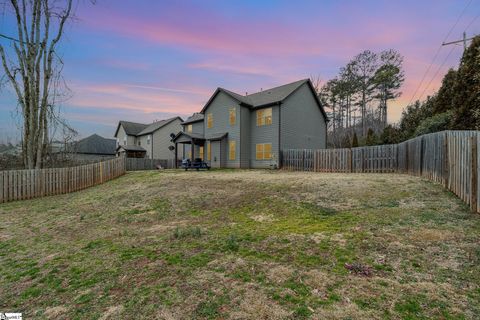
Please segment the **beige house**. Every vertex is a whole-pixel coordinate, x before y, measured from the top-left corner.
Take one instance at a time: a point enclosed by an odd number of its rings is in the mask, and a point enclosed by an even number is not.
[[[158,121],[148,124],[137,123],[126,121],[119,121],[115,134],[117,146],[117,155],[124,154],[128,157],[171,160],[172,162],[175,158],[174,145],[171,141],[172,137],[179,131],[182,130],[182,124],[183,120],[179,117],[172,118]]]

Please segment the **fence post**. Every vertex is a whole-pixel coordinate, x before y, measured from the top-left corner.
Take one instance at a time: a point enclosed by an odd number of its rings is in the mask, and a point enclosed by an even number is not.
[[[446,131],[444,135],[444,150],[443,164],[444,166],[443,171],[444,178],[443,176],[444,187],[447,188],[448,188],[449,180],[449,160],[448,141],[448,131]]]
[[[473,212],[478,212],[477,204],[478,180],[477,176],[478,176],[477,142],[477,136],[470,137],[471,147],[471,173],[470,178],[471,176],[470,189],[470,207]]]
[[[349,168],[349,172],[352,173],[353,171],[353,163],[352,150],[350,147],[348,150],[348,154]]]

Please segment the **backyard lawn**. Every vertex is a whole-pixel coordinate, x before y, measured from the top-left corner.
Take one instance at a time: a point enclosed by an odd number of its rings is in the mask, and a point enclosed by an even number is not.
[[[411,176],[387,174],[333,174],[263,171],[213,170],[209,172],[136,172],[99,186],[76,193],[0,205],[0,311],[24,312],[24,319],[50,318],[55,319],[318,319],[478,319],[480,312],[480,215],[471,213],[465,204],[439,185]]]

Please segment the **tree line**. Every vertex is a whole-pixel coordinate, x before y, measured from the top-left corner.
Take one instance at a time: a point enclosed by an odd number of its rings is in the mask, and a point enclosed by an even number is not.
[[[443,78],[441,86],[437,92],[423,101],[416,101],[412,104],[406,107],[398,124],[396,125],[390,125],[385,128],[381,135],[377,137],[377,142],[382,144],[397,143],[421,135],[446,130],[480,130],[480,37],[475,37],[468,48],[464,52],[460,62],[458,69],[450,69]]]
[[[319,96],[329,115],[329,135],[328,139],[330,147],[348,147],[359,143],[364,144],[371,143],[371,135],[382,132],[387,126],[387,115],[389,102],[401,95],[400,88],[404,81],[403,56],[397,51],[391,49],[377,53],[366,50],[357,55],[342,68],[336,77],[326,82],[319,90]]]

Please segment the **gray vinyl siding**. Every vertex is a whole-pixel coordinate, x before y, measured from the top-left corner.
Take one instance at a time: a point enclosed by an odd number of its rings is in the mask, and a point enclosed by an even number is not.
[[[240,142],[236,142],[241,144],[239,145],[240,149],[240,168],[249,168],[250,166],[251,149],[250,146],[250,116],[251,112],[248,108],[244,107],[240,107],[240,131],[241,135]]]
[[[281,149],[319,149],[326,148],[326,120],[318,105],[314,96],[307,84],[302,86],[286,99],[281,106]]]
[[[181,121],[178,119],[176,119],[161,128],[153,133],[153,159],[175,159],[175,150],[169,150],[169,146],[174,146],[174,143],[171,142],[171,133],[176,134],[182,130]],[[180,152],[178,156],[180,160],[182,156]],[[143,144],[142,142],[142,146],[147,149]]]
[[[196,121],[198,122],[191,123],[192,127],[192,133],[203,134],[204,134],[204,125],[203,121]],[[187,128],[188,125],[183,125],[183,131],[187,133],[188,133]]]
[[[134,136],[127,135],[122,125],[120,125],[119,129],[116,136],[118,140],[119,144],[119,145],[124,146],[124,137],[127,136],[127,145],[135,145],[136,140]]]
[[[272,125],[257,126],[256,121],[256,111],[259,109],[252,110],[250,114],[250,168],[270,168],[274,163],[278,165],[279,153],[279,107],[277,105],[272,107]],[[261,143],[272,143],[272,160],[256,160],[256,145]]]
[[[137,137],[136,141],[136,145],[140,146],[146,150],[145,158],[147,158],[151,159],[152,157],[152,143],[150,139],[150,144],[147,144],[147,137],[150,135],[145,135]]]
[[[218,150],[221,160],[222,166],[230,168],[240,168],[240,119],[240,108],[239,102],[222,92],[220,92],[210,104],[204,113],[204,123],[205,137],[207,140],[215,134],[228,132],[227,138],[222,140],[218,146]],[[228,141],[232,139],[236,141],[236,160],[228,160]],[[236,107],[236,120],[235,125],[231,126],[229,122],[229,111],[231,107]],[[209,113],[213,113],[213,128],[207,128],[207,118]],[[214,157],[213,148],[212,150],[212,158]]]

